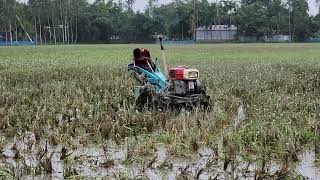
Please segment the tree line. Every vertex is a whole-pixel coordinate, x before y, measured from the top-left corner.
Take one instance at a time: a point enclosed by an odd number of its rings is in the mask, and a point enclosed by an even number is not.
[[[126,42],[151,41],[156,33],[160,33],[165,34],[171,38],[178,39],[194,39],[195,35],[195,29],[201,26],[212,27],[209,25],[237,25],[237,35],[258,37],[278,35],[291,35],[292,41],[299,41],[311,36],[319,36],[320,22],[320,15],[312,16],[308,16],[308,4],[306,0],[289,0],[285,1],[279,0],[242,0],[238,2],[230,0],[224,0],[213,2],[209,2],[206,0],[173,0],[171,3],[159,5],[159,0],[148,0],[148,4],[144,12],[134,12],[133,7],[136,0],[97,0],[90,4],[87,0],[31,0],[24,2],[13,0],[0,0],[0,40],[10,43],[22,40],[33,40],[40,44],[54,44],[61,43],[65,44],[86,43]]]

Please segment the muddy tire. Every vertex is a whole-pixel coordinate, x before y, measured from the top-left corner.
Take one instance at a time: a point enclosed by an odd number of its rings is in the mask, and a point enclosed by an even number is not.
[[[204,93],[203,97],[200,102],[200,106],[202,109],[210,111],[211,109],[212,104],[211,101],[210,96],[209,96],[205,94]]]
[[[154,88],[151,86],[145,85],[141,90],[141,92],[137,99],[136,98],[135,105],[135,109],[139,111],[143,111],[144,109],[148,109],[152,108],[154,100],[153,97],[155,93]]]

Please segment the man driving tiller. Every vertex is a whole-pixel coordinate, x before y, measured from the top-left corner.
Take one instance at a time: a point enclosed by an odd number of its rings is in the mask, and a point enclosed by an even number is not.
[[[138,49],[140,48],[137,48],[133,50],[133,60],[132,65],[134,65],[142,68],[150,72],[153,72],[155,69],[155,64],[151,59],[150,53],[148,49],[144,48]]]
[[[132,71],[133,76],[141,83],[137,86],[134,86],[133,93],[136,99],[136,106],[138,110],[142,110],[145,107],[154,107],[157,109],[172,107],[180,109],[182,108],[207,107],[209,98],[206,94],[205,87],[201,85],[199,78],[199,71],[196,69],[189,68],[185,66],[177,66],[169,68],[167,66],[163,44],[162,45],[163,36],[159,34],[159,39],[161,50],[161,61],[163,72],[161,70],[151,59],[150,53],[148,49],[144,48],[141,49],[137,48],[133,50],[133,62],[128,65],[128,70]]]
[[[128,65],[128,67],[132,67],[136,66],[141,68],[147,71],[152,73],[155,71],[156,65],[152,60],[150,54],[149,50],[145,48],[137,48],[133,50],[133,56],[132,63]],[[144,84],[144,81],[142,77],[136,73],[133,73],[133,77],[139,82],[142,84]]]

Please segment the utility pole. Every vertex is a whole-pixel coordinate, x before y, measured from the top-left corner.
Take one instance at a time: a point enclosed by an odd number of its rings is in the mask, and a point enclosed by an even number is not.
[[[195,1],[197,0],[193,0],[193,21],[192,19],[193,23],[192,21],[193,35],[193,41],[196,41],[196,23],[195,16],[196,10],[195,12],[196,9],[195,4],[196,6],[196,2]]]
[[[289,24],[288,22],[289,26],[289,33],[290,37],[290,41],[291,43],[293,38],[292,37],[291,24],[291,13],[289,10]]]
[[[221,28],[220,30],[221,26],[220,22],[219,9],[218,0],[216,0],[216,7],[217,5],[216,10],[218,19],[218,23],[219,31],[220,40],[222,40],[221,32]]]
[[[316,4],[317,3],[319,7],[318,12],[319,15],[320,13],[320,0],[316,0]]]

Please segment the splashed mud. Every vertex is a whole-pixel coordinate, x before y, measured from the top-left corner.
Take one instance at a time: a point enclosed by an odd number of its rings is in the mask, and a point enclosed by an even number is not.
[[[235,129],[239,128],[241,123],[246,117],[244,105],[242,101],[238,101],[238,106],[236,115],[234,119],[234,127]]]

